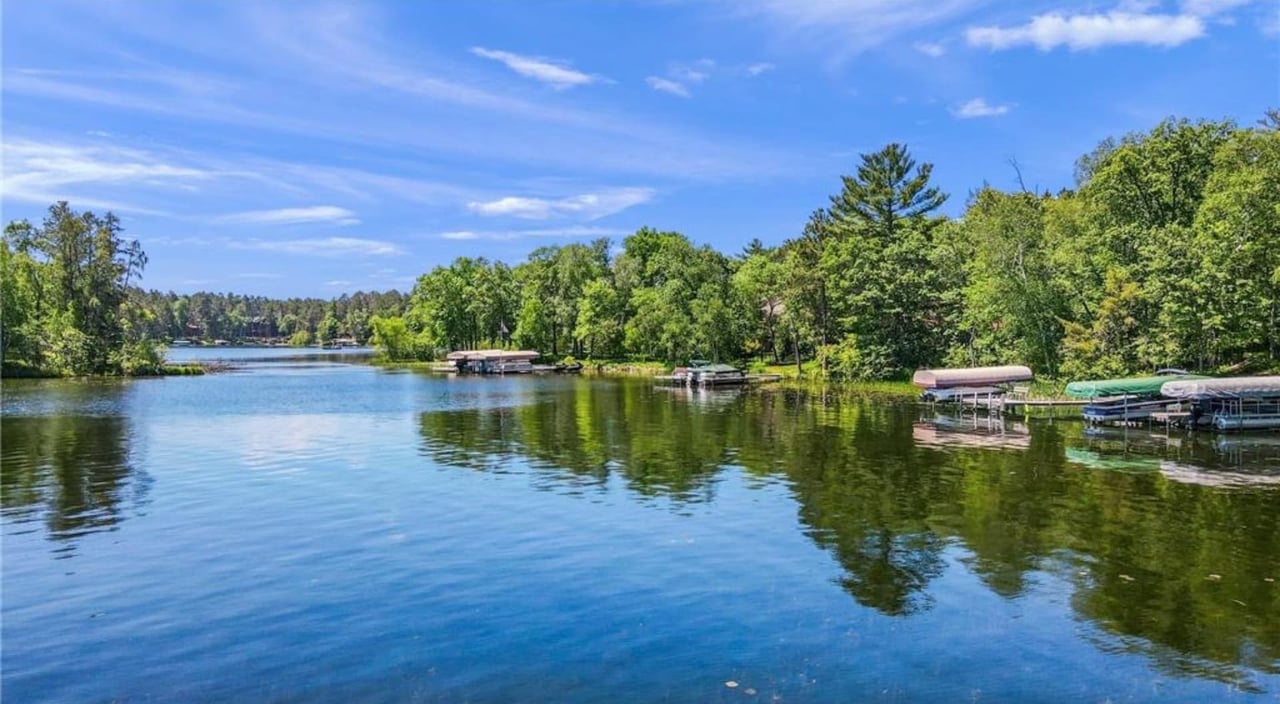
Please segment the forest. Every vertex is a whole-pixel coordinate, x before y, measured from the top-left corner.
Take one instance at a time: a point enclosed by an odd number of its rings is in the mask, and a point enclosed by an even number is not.
[[[74,211],[65,201],[54,204],[39,227],[25,220],[8,223],[0,251],[0,343],[5,375],[69,376],[99,374],[145,375],[164,372],[163,346],[176,340],[233,341],[240,343],[279,342],[302,346],[344,338],[365,341],[370,336],[369,321],[376,316],[395,316],[403,313],[406,297],[398,292],[359,292],[327,301],[313,298],[270,299],[265,297],[207,293],[179,294],[144,290],[137,285],[148,261],[139,241],[126,239],[117,216]]]
[[[137,241],[125,241],[118,220],[55,204],[41,227],[22,221],[8,224],[0,254],[4,305],[0,337],[6,369],[25,366],[61,374],[136,373],[159,363],[158,346],[176,339],[283,340],[299,345],[345,337],[376,344],[390,361],[432,360],[453,349],[495,346],[536,349],[551,359],[686,361],[693,357],[750,364],[792,364],[831,379],[902,379],[921,366],[1023,363],[1047,378],[1117,376],[1169,367],[1214,371],[1273,371],[1280,365],[1280,111],[1272,110],[1254,125],[1218,120],[1167,119],[1149,131],[1106,139],[1076,162],[1074,187],[1053,193],[980,187],[968,194],[963,215],[950,219],[939,212],[950,196],[932,184],[932,163],[918,162],[905,145],[893,144],[866,155],[792,238],[770,248],[754,238],[738,253],[723,253],[676,232],[642,228],[616,246],[607,239],[537,249],[517,265],[466,256],[421,275],[411,293],[358,293],[331,300],[150,292],[137,287],[147,258]]]
[[[949,196],[931,184],[932,163],[918,163],[903,144],[865,155],[825,206],[814,211],[797,236],[771,248],[754,239],[740,253],[724,254],[675,232],[640,229],[613,251],[608,240],[537,249],[518,266],[464,257],[422,275],[411,293],[404,317],[373,318],[374,340],[394,359],[432,359],[448,349],[514,345],[557,357],[685,361],[691,358],[780,364],[810,360],[822,376],[847,379],[900,379],[925,366],[1024,363],[1046,377],[1115,376],[1170,367],[1217,371],[1274,370],[1280,356],[1280,112],[1273,110],[1256,124],[1168,119],[1149,131],[1106,140],[1076,162],[1076,187],[1053,194],[1020,189],[1008,192],[983,185],[970,194],[962,216],[948,219],[938,212]]]

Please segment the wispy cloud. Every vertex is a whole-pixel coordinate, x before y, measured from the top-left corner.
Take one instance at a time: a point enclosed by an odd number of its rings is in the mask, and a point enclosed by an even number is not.
[[[1280,6],[1269,12],[1269,14],[1260,19],[1258,25],[1259,30],[1266,36],[1271,37],[1280,37]]]
[[[648,85],[654,90],[667,93],[681,97],[687,98],[691,96],[689,89],[683,84],[673,80],[656,76],[648,76],[645,80]]]
[[[266,210],[247,211],[218,217],[217,222],[233,224],[283,225],[322,223],[337,225],[354,225],[360,222],[353,211],[335,206],[324,205],[318,206],[285,208]]]
[[[705,58],[689,63],[674,63],[669,66],[668,75],[675,79],[687,84],[700,84],[709,78],[716,65],[714,60]]]
[[[342,145],[397,151],[422,163],[440,163],[442,157],[456,157],[489,164],[553,166],[562,170],[587,170],[706,180],[751,178],[797,168],[795,154],[766,147],[752,139],[735,138],[601,104],[574,105],[543,95],[497,90],[474,63],[434,55],[429,48],[407,43],[384,12],[369,4],[303,8],[286,4],[230,3],[204,13],[219,31],[200,31],[176,8],[142,12],[135,6],[93,5],[90,15],[110,30],[145,37],[157,51],[168,50],[196,56],[198,69],[172,69],[163,81],[105,81],[83,72],[22,72],[9,60],[4,69],[4,94],[34,96],[51,106],[98,105],[120,111],[162,116],[188,126],[232,124],[255,133],[260,144],[281,136],[313,140],[319,148]],[[97,55],[108,67],[120,62],[115,50],[104,43]],[[217,90],[203,92],[183,87],[217,85]]]
[[[588,74],[573,68],[566,62],[541,57],[527,56],[505,51],[489,49],[481,47],[472,47],[471,54],[500,62],[516,73],[549,85],[558,90],[605,81],[604,77]]]
[[[148,206],[160,202],[167,208],[197,212],[214,202],[227,209],[270,202],[321,201],[336,198],[384,205],[398,201],[424,205],[452,205],[479,197],[480,190],[420,176],[412,171],[419,165],[400,166],[397,174],[316,163],[290,162],[232,153],[210,153],[174,148],[152,140],[143,141],[145,148],[133,146],[126,137],[112,136],[77,142],[48,141],[14,136],[3,142],[4,201],[44,204],[66,199],[75,206],[140,214],[162,215],[222,224],[278,225],[303,224],[353,225],[360,222],[355,211],[332,204],[235,212],[213,217],[180,216]]]
[[[757,18],[781,35],[791,44],[800,44],[829,54],[838,61],[895,40],[927,27],[934,27],[956,19],[982,6],[992,4],[991,0],[773,0],[721,0],[720,5],[730,13]]]
[[[1239,8],[1253,3],[1255,0],[1182,0],[1181,7],[1184,13],[1202,16],[1213,16]]]
[[[703,58],[690,63],[674,62],[668,65],[666,76],[649,76],[645,80],[652,89],[685,98],[691,97],[690,86],[700,84],[707,80],[716,66],[713,59]],[[765,66],[765,64],[756,64],[755,66]]]
[[[438,238],[449,240],[514,240],[526,238],[584,238],[615,237],[629,234],[626,229],[585,226],[571,226],[562,228],[546,228],[478,231],[454,231],[439,233]]]
[[[1030,45],[1044,52],[1064,46],[1073,51],[1092,49],[1113,45],[1139,45],[1165,47],[1174,47],[1203,36],[1206,30],[1202,19],[1196,15],[1144,14],[1119,11],[1104,14],[1089,14],[1067,15],[1052,13],[1035,16],[1026,25],[1007,27],[989,26],[970,27],[965,34],[970,45],[995,51]]]
[[[771,71],[776,68],[774,64],[767,62],[759,62],[747,66],[745,70],[748,75],[752,77],[755,77]]]
[[[945,48],[941,43],[925,42],[917,42],[912,46],[919,52],[933,58],[939,58],[945,54]]]
[[[355,283],[351,280],[340,279],[336,280],[325,281],[325,285],[331,287],[347,287],[351,286]]]
[[[588,220],[601,218],[649,201],[656,194],[652,188],[627,187],[610,189],[557,199],[516,196],[509,196],[487,201],[475,201],[468,204],[468,209],[477,214],[485,216],[500,216],[539,220],[557,217],[575,217]]]
[[[230,241],[231,248],[310,256],[336,257],[357,256],[387,256],[404,254],[402,248],[392,242],[360,238],[331,237],[327,238],[274,240],[255,239]]]
[[[987,103],[985,99],[979,97],[968,101],[954,108],[951,114],[960,119],[969,119],[1005,115],[1010,111],[1012,106],[1005,104],[994,105]]]
[[[115,199],[115,190],[131,192],[141,186],[167,190],[190,188],[215,176],[213,172],[167,161],[160,156],[145,151],[108,146],[78,146],[9,138],[3,144],[3,197],[7,200],[40,203],[68,200],[84,207],[102,207],[137,213],[160,214],[159,211]]]

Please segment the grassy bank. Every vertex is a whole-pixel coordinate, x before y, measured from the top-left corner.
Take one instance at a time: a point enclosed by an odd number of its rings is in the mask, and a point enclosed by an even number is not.
[[[87,376],[112,377],[147,378],[173,376],[199,376],[218,369],[206,368],[206,365],[197,363],[164,365],[155,369],[142,370],[132,374],[115,374],[93,375]],[[67,375],[17,362],[5,363],[0,373],[0,377],[8,379],[39,379],[78,378],[72,375]]]
[[[663,362],[649,361],[627,361],[585,360],[583,364],[583,371],[587,373],[608,375],[656,376],[670,373],[674,366]]]

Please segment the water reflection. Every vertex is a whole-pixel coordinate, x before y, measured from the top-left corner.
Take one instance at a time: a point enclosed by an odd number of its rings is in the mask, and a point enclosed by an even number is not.
[[[424,412],[419,419],[423,452],[441,463],[487,471],[513,471],[517,460],[533,466],[544,478],[540,485],[562,488],[617,478],[638,494],[685,502],[713,498],[716,474],[730,466],[790,484],[809,537],[840,561],[842,587],[861,604],[894,617],[932,608],[932,583],[943,573],[949,551],[959,548],[969,569],[994,593],[1017,600],[1044,580],[1061,579],[1073,590],[1070,602],[1095,643],[1104,650],[1142,652],[1168,673],[1214,678],[1248,689],[1251,672],[1280,673],[1280,491],[1272,484],[1280,443],[1138,433],[1088,432],[1078,423],[1000,423],[924,416],[915,405],[856,402],[818,402],[792,393],[751,391],[705,403],[640,384],[582,385],[559,390],[535,404],[509,408]],[[1255,482],[1203,480],[1230,474],[1256,478]],[[1202,479],[1187,481],[1187,468]]]
[[[506,460],[516,456],[528,459],[533,467],[565,480],[567,486],[579,487],[584,482],[602,483],[616,473],[632,490],[644,496],[660,496],[682,501],[708,501],[713,495],[711,479],[728,458],[723,439],[734,416],[729,405],[703,411],[676,396],[643,394],[636,385],[603,388],[586,383],[559,389],[549,398],[523,406],[453,410],[422,413],[420,419],[424,453],[440,463],[489,471],[503,471]]]
[[[149,486],[147,474],[135,470],[130,458],[130,428],[127,418],[116,416],[53,415],[49,416],[5,416],[0,422],[0,435],[3,439],[1,484],[3,489],[2,505],[5,512],[18,525],[43,520],[49,539],[66,543],[66,550],[73,550],[75,539],[90,533],[112,529],[131,512],[136,511],[145,502]]]

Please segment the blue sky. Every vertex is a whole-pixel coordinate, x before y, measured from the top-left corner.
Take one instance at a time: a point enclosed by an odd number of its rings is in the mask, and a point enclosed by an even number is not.
[[[980,0],[549,0],[545,2],[40,2],[3,3],[3,218],[38,218],[53,199],[118,214],[151,256],[144,286],[183,292],[206,290],[327,297],[361,289],[410,288],[416,275],[463,254],[517,262],[536,246],[623,236],[641,226],[671,229],[734,253],[755,236],[772,245],[794,235],[854,168],[858,153],[905,141],[919,161],[934,162],[936,181],[951,195],[946,212],[960,214],[968,193],[985,182],[1004,189],[1015,186],[1010,157],[1019,161],[1027,185],[1053,190],[1072,185],[1072,162],[1104,137],[1149,128],[1166,115],[1254,120],[1280,101],[1280,4],[1273,0],[1188,0],[1099,2]]]

